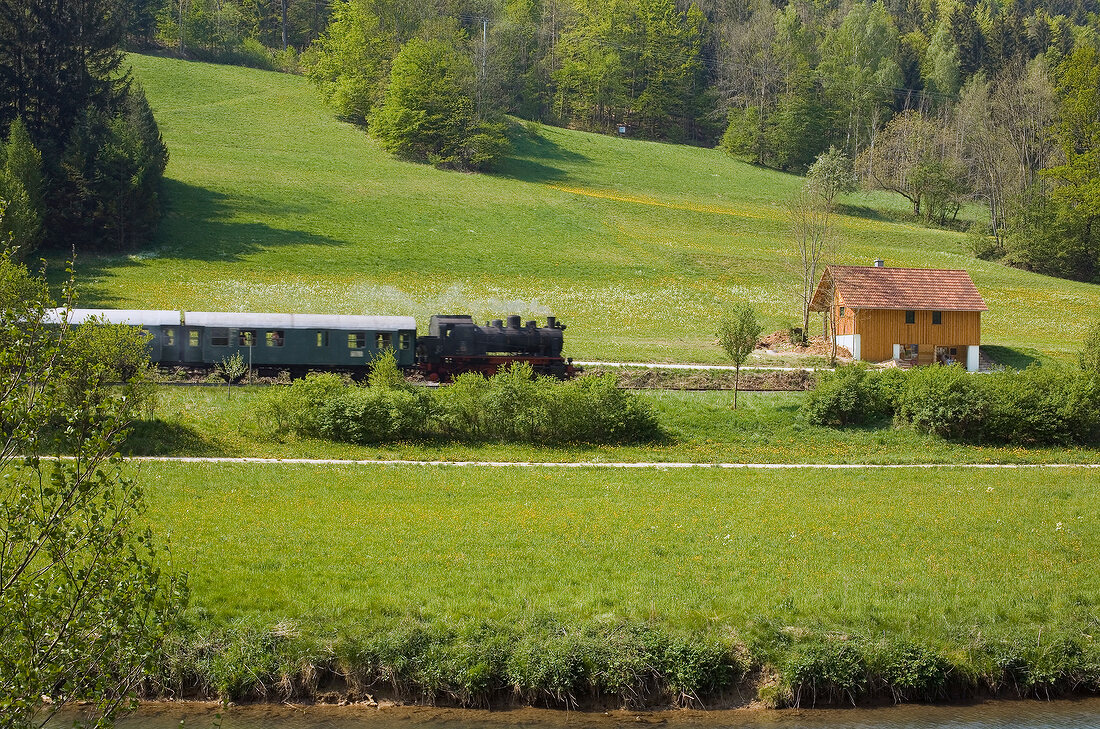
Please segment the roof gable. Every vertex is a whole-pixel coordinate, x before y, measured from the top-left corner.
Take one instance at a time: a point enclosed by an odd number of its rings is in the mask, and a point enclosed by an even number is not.
[[[826,267],[809,308],[814,311],[828,310],[831,299],[830,290],[833,284],[847,308],[860,309],[972,311],[987,311],[988,309],[967,271],[953,270],[830,265]]]

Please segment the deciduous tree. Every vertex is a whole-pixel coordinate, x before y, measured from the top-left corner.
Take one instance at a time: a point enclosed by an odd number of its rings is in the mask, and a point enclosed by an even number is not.
[[[757,317],[755,310],[745,302],[734,306],[729,314],[720,321],[717,334],[719,343],[735,366],[734,410],[737,406],[740,369],[751,354],[755,348],[763,328]]]
[[[92,353],[65,345],[71,333],[63,315],[52,327],[46,324],[50,309],[46,283],[3,254],[0,260],[0,471],[5,475],[0,485],[0,727],[18,729],[38,724],[69,701],[89,701],[93,713],[109,719],[126,705],[143,673],[150,669],[183,595],[183,582],[163,570],[170,567],[165,550],[156,546],[148,528],[139,526],[145,504],[140,484],[124,474],[116,453],[135,406],[123,390],[109,390],[110,366]]]

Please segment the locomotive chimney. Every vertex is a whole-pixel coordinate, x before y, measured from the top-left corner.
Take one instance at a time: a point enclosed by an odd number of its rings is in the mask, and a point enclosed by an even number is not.
[[[556,322],[556,317],[552,316],[547,316],[547,328],[555,328]]]
[[[507,324],[509,329],[520,329],[521,317],[518,315],[509,315],[507,318]]]

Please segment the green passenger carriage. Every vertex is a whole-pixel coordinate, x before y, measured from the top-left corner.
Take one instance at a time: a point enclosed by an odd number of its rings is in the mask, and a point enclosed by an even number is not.
[[[101,322],[139,326],[151,335],[150,352],[152,362],[164,366],[212,366],[238,352],[254,367],[287,369],[330,368],[361,369],[383,350],[392,349],[399,367],[412,368],[416,363],[416,326],[413,317],[389,316],[201,312],[150,310],[120,310],[74,309],[69,312],[69,324],[78,325],[88,322]],[[54,316],[59,320],[61,315],[59,310]]]

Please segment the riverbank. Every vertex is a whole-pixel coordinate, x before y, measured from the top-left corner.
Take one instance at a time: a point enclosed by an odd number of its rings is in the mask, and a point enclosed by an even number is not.
[[[990,700],[944,705],[887,705],[870,708],[835,710],[685,710],[642,712],[626,710],[564,712],[530,708],[497,710],[459,709],[387,705],[362,705],[342,706],[273,704],[225,706],[216,703],[166,702],[145,702],[135,713],[119,720],[118,729],[170,729],[218,726],[225,729],[405,729],[412,726],[440,729],[559,729],[615,729],[651,725],[700,729],[849,729],[872,727],[879,729],[959,729],[964,727],[1010,729],[1077,729],[1100,726],[1100,698],[1051,700]],[[59,720],[49,726],[69,726]]]

